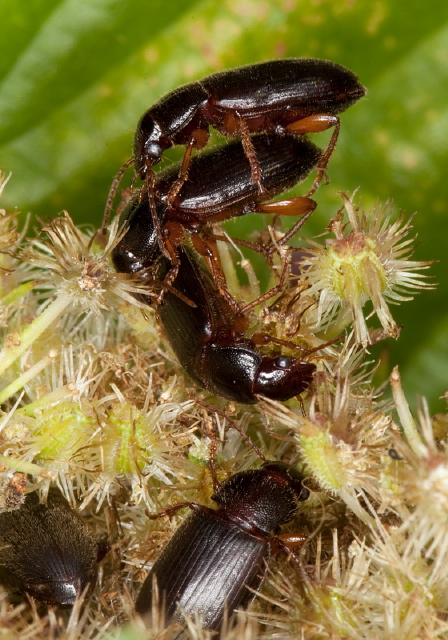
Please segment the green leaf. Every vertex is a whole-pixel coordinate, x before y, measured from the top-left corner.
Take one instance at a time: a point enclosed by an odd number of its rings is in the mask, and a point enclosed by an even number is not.
[[[335,60],[356,72],[369,91],[368,96],[342,115],[341,138],[329,168],[331,183],[315,193],[319,208],[305,229],[306,234],[319,234],[340,206],[337,191],[353,191],[357,186],[365,206],[392,197],[398,209],[414,213],[419,242],[415,259],[435,259],[441,261],[430,270],[440,284],[436,291],[425,291],[395,311],[404,329],[398,342],[386,341],[381,347],[386,370],[399,363],[409,400],[414,403],[417,393],[426,395],[434,412],[445,406],[436,399],[448,388],[447,286],[446,268],[448,183],[445,177],[448,148],[448,22],[445,7],[438,1],[375,0],[371,2],[274,0],[229,0],[225,3],[189,0],[26,0],[1,0],[0,7],[2,38],[0,57],[0,164],[14,175],[5,192],[4,205],[45,217],[66,208],[78,222],[99,224],[110,184],[118,168],[131,156],[133,132],[142,113],[165,92],[216,70],[276,57],[309,56]],[[260,217],[250,216],[250,224],[263,224]],[[315,138],[323,145],[326,139],[324,134]],[[241,223],[246,234],[249,218]]]

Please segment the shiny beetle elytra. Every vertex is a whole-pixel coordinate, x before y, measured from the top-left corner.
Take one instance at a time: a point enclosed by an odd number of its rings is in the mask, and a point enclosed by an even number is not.
[[[183,144],[187,147],[178,178],[172,186],[168,197],[171,202],[189,175],[189,167],[192,149],[201,149],[207,144],[210,125],[226,136],[241,136],[253,180],[263,192],[263,170],[250,136],[251,132],[267,132],[304,134],[322,131],[335,126],[331,140],[318,165],[318,175],[309,195],[317,188],[337,141],[340,125],[337,115],[355,103],[365,92],[356,75],[342,66],[326,60],[292,58],[258,63],[216,73],[172,91],[145,112],[139,123],[135,134],[133,159],[136,170],[140,177],[147,182],[151,207],[161,249],[166,253],[156,216],[153,195],[154,176],[153,167],[160,162],[163,152],[172,145]]]
[[[175,278],[178,263],[176,246],[183,242],[186,231],[191,233],[194,246],[206,259],[216,282],[222,293],[226,294],[225,285],[216,255],[216,245],[210,237],[197,235],[206,223],[220,221],[246,214],[253,211],[301,217],[278,244],[287,242],[314,210],[315,202],[309,198],[297,197],[276,202],[264,202],[302,181],[318,162],[322,152],[303,136],[261,134],[252,138],[264,176],[265,193],[261,194],[251,180],[250,168],[246,160],[243,145],[238,141],[193,158],[191,163],[189,180],[184,184],[173,203],[167,203],[167,196],[176,180],[179,168],[175,165],[160,175],[155,187],[157,217],[173,267],[168,277],[168,285]],[[161,252],[146,193],[134,197],[125,214],[129,227],[126,234],[115,248],[111,257],[118,272],[133,273],[152,267]],[[262,252],[269,258],[275,246],[266,247],[240,241],[245,245]]]
[[[266,462],[260,469],[240,472],[232,476],[221,485],[211,498],[219,505],[217,510],[193,503],[185,503],[169,508],[159,515],[170,515],[181,506],[188,506],[193,510],[185,522],[179,527],[153,566],[138,595],[136,608],[147,624],[151,624],[154,580],[159,591],[159,604],[165,616],[165,625],[173,621],[184,622],[184,614],[194,617],[200,615],[204,628],[220,631],[226,612],[231,615],[234,610],[246,607],[254,597],[253,589],[257,590],[262,583],[272,548],[287,548],[303,541],[303,536],[277,537],[269,535],[272,530],[290,521],[296,514],[299,502],[305,500],[309,495],[297,471],[280,462]]]

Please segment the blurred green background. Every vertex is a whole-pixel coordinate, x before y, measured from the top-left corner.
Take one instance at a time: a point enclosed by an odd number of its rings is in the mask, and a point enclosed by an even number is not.
[[[317,191],[318,210],[304,229],[305,235],[319,234],[340,206],[338,191],[352,191],[358,186],[364,207],[392,198],[398,211],[417,212],[414,221],[418,237],[416,259],[439,259],[430,271],[440,286],[393,310],[403,328],[400,341],[386,340],[374,355],[381,355],[381,374],[386,377],[394,364],[399,364],[407,395],[415,406],[418,396],[427,396],[432,412],[443,410],[446,403],[438,398],[448,389],[448,336],[446,255],[448,251],[447,208],[448,182],[444,176],[448,150],[448,13],[440,0],[375,0],[228,0],[223,2],[182,0],[29,0],[0,0],[1,43],[0,48],[0,166],[14,174],[4,194],[3,205],[41,216],[53,216],[66,208],[77,222],[99,223],[112,177],[131,153],[133,132],[141,114],[163,94],[181,84],[219,69],[271,58],[303,56],[330,59],[356,72],[370,93],[342,116],[341,138],[330,165],[331,184]],[[241,221],[247,234],[248,225],[262,226],[259,215]],[[323,146],[329,136],[322,134],[312,139]],[[171,150],[167,158],[179,157]]]

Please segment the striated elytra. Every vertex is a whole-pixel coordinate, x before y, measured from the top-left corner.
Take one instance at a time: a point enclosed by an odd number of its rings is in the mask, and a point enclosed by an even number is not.
[[[136,610],[150,626],[153,602],[153,588],[156,581],[159,594],[159,605],[164,612],[166,625],[175,620],[183,624],[186,614],[191,617],[200,616],[204,628],[219,631],[226,615],[247,606],[255,595],[250,589],[257,590],[262,583],[272,548],[278,547],[279,539],[269,535],[277,527],[290,521],[297,512],[298,503],[308,497],[309,491],[303,487],[301,477],[297,471],[280,462],[266,462],[260,469],[244,471],[236,474],[223,483],[211,498],[219,505],[217,510],[192,503],[188,504],[193,511],[177,530],[153,566],[141,589],[136,602]],[[282,542],[281,547],[287,546]]]
[[[163,97],[143,115],[136,130],[134,144],[134,161],[136,170],[143,179],[152,167],[160,161],[164,151],[172,145],[192,143],[195,148],[202,148],[207,142],[209,125],[226,135],[233,136],[254,132],[285,131],[290,130],[305,133],[323,130],[335,124],[333,120],[313,119],[316,115],[335,115],[344,111],[365,94],[365,90],[354,73],[340,65],[326,60],[293,58],[258,63],[227,70],[210,75],[199,81],[181,86]],[[290,126],[304,120],[303,127]]]

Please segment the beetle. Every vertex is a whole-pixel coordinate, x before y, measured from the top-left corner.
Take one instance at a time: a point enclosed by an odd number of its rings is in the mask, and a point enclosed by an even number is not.
[[[103,555],[90,529],[58,491],[50,491],[46,504],[40,503],[36,494],[29,494],[20,508],[13,511],[6,511],[0,514],[0,581],[11,589],[27,593],[38,600],[48,604],[73,605],[76,599],[85,591],[86,598],[91,593],[95,585],[97,574],[97,562]]]
[[[236,141],[207,153],[203,153],[192,159],[189,180],[184,183],[173,203],[167,203],[168,195],[177,178],[180,165],[175,165],[159,175],[155,188],[157,218],[174,267],[168,278],[168,284],[173,280],[177,272],[177,245],[183,241],[186,232],[191,233],[194,245],[207,260],[210,269],[221,290],[232,303],[226,292],[214,243],[209,238],[197,236],[206,223],[220,221],[255,211],[301,217],[279,243],[287,242],[313,211],[316,205],[310,198],[298,197],[277,202],[262,202],[288,189],[305,178],[321,158],[321,150],[304,136],[261,134],[251,138],[264,175],[265,192],[260,194],[251,179],[251,173],[241,141]],[[112,258],[118,272],[134,273],[153,265],[160,252],[157,233],[150,210],[147,193],[136,195],[124,213],[128,223],[128,231],[113,251]],[[263,253],[269,258],[274,247],[267,248],[251,243],[243,243]]]
[[[184,370],[200,386],[221,397],[244,404],[255,404],[260,396],[280,401],[285,401],[305,391],[311,382],[316,368],[314,364],[293,356],[264,356],[257,350],[255,339],[245,338],[244,333],[248,324],[246,316],[237,313],[229,302],[220,294],[210,273],[201,259],[192,250],[182,246],[179,253],[179,269],[173,284],[174,291],[168,290],[156,308],[158,319],[171,346]],[[158,274],[162,278],[171,265],[164,256]]]
[[[323,131],[331,127],[335,127],[331,140],[318,165],[318,175],[309,195],[317,188],[337,142],[340,126],[337,114],[347,109],[366,93],[356,75],[341,65],[325,60],[297,58],[256,63],[212,74],[199,81],[184,85],[167,94],[143,114],[137,126],[134,141],[133,160],[136,172],[147,183],[159,244],[167,256],[157,220],[152,192],[155,179],[153,167],[160,162],[164,151],[174,145],[186,145],[186,150],[177,180],[172,186],[168,199],[172,201],[189,175],[189,167],[192,149],[201,149],[207,144],[210,125],[226,136],[241,136],[253,181],[261,192],[265,189],[262,168],[250,136],[250,132],[267,132],[304,134]]]
[[[159,321],[180,363],[189,376],[202,387],[222,397],[245,404],[257,403],[260,396],[283,401],[298,395],[308,388],[316,368],[314,364],[292,356],[266,356],[257,351],[256,344],[260,340],[262,344],[277,341],[270,337],[255,335],[252,340],[245,337],[248,321],[243,312],[255,302],[241,309],[231,295],[227,294],[225,282],[212,251],[208,257],[210,271],[195,252],[181,244],[175,250],[176,267],[161,253],[147,200],[136,197],[127,210],[128,229],[111,254],[117,272],[140,276],[144,281],[149,275],[153,282],[171,285],[156,302],[148,295],[135,295],[144,304],[155,305]],[[177,176],[176,167],[161,176],[156,187],[159,222],[170,230],[170,224],[179,224],[169,218],[181,219],[185,229],[197,232],[206,221],[224,219],[253,210],[293,208],[296,212],[296,200],[258,205],[261,196],[251,180],[250,169],[246,163],[242,143],[238,141],[192,159],[192,178],[184,184],[173,205],[166,205],[165,197]],[[321,151],[305,138],[272,134],[261,134],[253,139],[261,160],[270,194],[286,189],[314,165]],[[285,237],[289,237],[314,209],[315,202],[305,197],[308,211]]]
[[[283,132],[290,131],[301,134],[323,131],[333,126],[339,126],[339,119],[335,116],[349,107],[365,94],[366,90],[360,83],[356,75],[339,64],[318,59],[292,58],[252,64],[212,74],[199,81],[183,85],[166,95],[144,113],[136,129],[133,154],[135,169],[142,179],[148,178],[153,166],[161,161],[163,152],[171,146],[179,144],[187,145],[187,154],[194,148],[201,149],[207,144],[210,125],[226,136],[241,135],[254,173],[258,174],[260,170],[253,167],[257,157],[253,150],[249,136],[249,132]],[[330,158],[323,155],[322,164],[326,164]]]
[[[152,518],[172,514],[179,508],[187,506],[193,511],[175,533],[156,561],[143,584],[136,601],[136,610],[150,626],[154,586],[158,588],[160,608],[164,611],[166,626],[174,621],[185,623],[185,616],[200,616],[205,629],[219,631],[227,614],[231,615],[237,609],[247,607],[254,597],[252,590],[260,589],[272,549],[281,548],[288,549],[304,541],[303,536],[275,537],[269,535],[271,531],[293,519],[297,512],[299,502],[308,499],[309,491],[302,485],[302,478],[298,472],[284,463],[267,461],[258,469],[239,472],[222,483],[211,498],[219,505],[216,510],[194,503],[183,503],[169,508]]]

